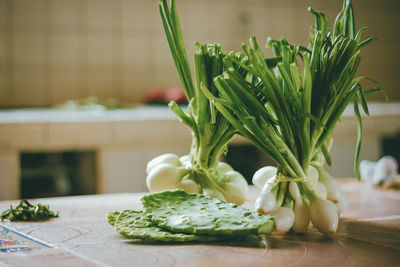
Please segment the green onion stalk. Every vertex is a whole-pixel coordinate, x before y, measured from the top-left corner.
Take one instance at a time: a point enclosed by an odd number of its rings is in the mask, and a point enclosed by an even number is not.
[[[198,49],[194,54],[194,69],[195,83],[192,79],[188,58],[185,49],[176,8],[175,1],[171,0],[171,8],[166,1],[162,0],[159,5],[162,22],[171,53],[182,85],[189,103],[186,111],[174,102],[170,102],[169,107],[178,117],[180,121],[190,128],[192,135],[192,142],[189,154],[181,157],[171,153],[162,155],[150,161],[147,166],[147,185],[151,192],[177,188],[182,188],[189,192],[206,194],[230,202],[241,204],[245,201],[248,187],[247,182],[239,172],[233,170],[229,164],[220,161],[221,156],[227,150],[227,144],[237,131],[229,122],[212,104],[200,89],[201,85],[207,86],[210,93],[214,94],[218,92],[214,83],[214,78],[222,74],[227,69],[224,65],[224,55],[219,44],[204,44],[196,43]],[[235,59],[245,64],[239,56]],[[242,71],[238,69],[238,76]]]
[[[321,232],[329,236],[336,232],[338,224],[338,212],[344,209],[345,201],[337,183],[323,168],[324,161],[330,163],[329,151],[332,141],[332,133],[344,110],[349,104],[353,102],[358,128],[358,137],[355,155],[355,175],[359,177],[358,162],[361,140],[361,118],[359,110],[359,103],[368,116],[369,112],[365,97],[379,90],[380,86],[372,79],[364,76],[356,77],[361,58],[359,51],[376,38],[361,40],[365,27],[356,32],[352,5],[350,0],[345,0],[341,11],[337,16],[331,32],[327,16],[309,7],[309,12],[315,16],[315,25],[311,28],[308,47],[290,44],[285,38],[274,40],[268,38],[266,46],[273,50],[274,57],[266,59],[255,37],[251,37],[248,45],[243,44],[243,60],[239,62],[237,54],[229,53],[224,57],[223,62],[230,67],[214,79],[217,93],[209,88],[205,82],[201,84],[202,90],[215,107],[237,130],[240,134],[247,138],[276,162],[277,167],[268,166],[256,171],[252,181],[263,189],[255,204],[257,211],[275,216],[276,230],[280,232],[294,231],[300,233],[306,232],[310,221]],[[364,91],[360,83],[363,79],[372,81],[377,87]],[[247,65],[242,63],[248,59]],[[246,70],[246,76],[241,73]]]

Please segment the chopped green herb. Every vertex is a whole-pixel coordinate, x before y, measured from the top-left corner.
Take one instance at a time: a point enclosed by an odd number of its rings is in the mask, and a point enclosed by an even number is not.
[[[56,213],[50,210],[48,205],[44,205],[40,203],[33,205],[26,200],[24,198],[15,209],[10,204],[10,209],[7,210],[1,213],[0,217],[2,221],[6,220],[13,221],[34,221],[45,220],[59,216],[58,212]]]

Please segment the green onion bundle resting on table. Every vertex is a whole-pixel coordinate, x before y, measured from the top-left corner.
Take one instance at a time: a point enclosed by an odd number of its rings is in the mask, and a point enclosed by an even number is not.
[[[337,230],[339,214],[345,208],[346,200],[337,182],[323,168],[324,160],[330,165],[329,149],[332,144],[331,136],[334,128],[348,104],[353,103],[358,127],[358,138],[355,156],[355,172],[358,177],[358,158],[361,140],[361,118],[358,106],[359,102],[367,115],[369,111],[364,97],[380,89],[379,85],[369,90],[363,90],[359,81],[366,79],[378,84],[373,80],[365,76],[355,77],[361,59],[359,51],[375,38],[361,40],[365,27],[356,32],[351,1],[345,0],[343,6],[334,23],[332,32],[330,30],[327,17],[322,13],[309,9],[316,19],[315,25],[310,34],[310,42],[308,47],[293,45],[283,38],[279,41],[268,39],[267,46],[273,49],[275,58],[266,60],[255,37],[251,37],[248,45],[242,45],[247,64],[238,61],[236,54],[229,53],[224,59],[225,64],[231,63],[231,67],[214,80],[218,93],[212,92],[205,83],[201,85],[204,93],[225,118],[242,134],[268,155],[277,163],[277,167],[267,166],[257,171],[253,178],[254,184],[262,188],[261,193],[254,204],[257,211],[275,216],[277,232],[286,232],[292,229],[299,233],[305,232],[311,223],[321,232],[327,235],[333,235]],[[242,74],[244,68],[247,73],[246,77]]]
[[[356,77],[361,58],[360,50],[375,38],[361,39],[365,28],[356,31],[351,0],[345,0],[331,31],[326,16],[322,13],[309,9],[315,17],[315,25],[311,29],[308,47],[290,44],[285,38],[278,40],[267,39],[267,46],[273,50],[274,57],[266,59],[255,37],[251,37],[248,45],[242,45],[244,52],[224,52],[219,44],[205,45],[196,43],[199,49],[194,56],[195,83],[193,83],[176,10],[175,1],[171,0],[171,8],[167,5],[166,0],[160,0],[160,12],[169,47],[189,103],[185,111],[172,101],[169,106],[182,122],[191,129],[193,136],[190,153],[180,158],[173,154],[162,155],[150,161],[147,166],[147,185],[151,192],[180,188],[192,193],[199,193],[239,204],[244,203],[247,190],[247,181],[226,163],[218,162],[233,134],[238,133],[248,139],[275,161],[278,167],[267,166],[260,169],[253,175],[253,183],[262,190],[255,202],[256,212],[275,216],[275,231],[305,233],[311,222],[322,234],[331,235],[336,232],[340,214],[346,206],[346,199],[337,182],[323,167],[325,162],[332,164],[328,153],[333,143],[331,135],[345,108],[353,102],[358,128],[358,138],[355,156],[355,175],[359,176],[358,167],[361,139],[361,118],[358,106],[360,102],[365,113],[369,114],[365,97],[381,89],[377,82],[365,76]],[[375,84],[375,88],[362,90],[361,80],[368,80]]]
[[[195,84],[192,80],[191,72],[183,41],[178,18],[174,1],[172,1],[170,9],[165,1],[161,1],[159,7],[166,36],[180,79],[189,102],[188,108],[184,111],[173,101],[169,105],[170,109],[178,116],[180,120],[191,129],[193,138],[189,154],[180,158],[174,154],[166,154],[156,157],[148,163],[146,183],[150,191],[155,192],[168,189],[180,188],[192,193],[201,193],[230,202],[241,204],[245,201],[248,185],[243,176],[238,172],[234,171],[230,165],[219,161],[226,148],[227,144],[231,139],[236,131],[232,126],[209,101],[200,88],[201,83],[206,85],[211,92],[217,93],[213,79],[226,70],[223,61],[224,56],[218,44],[208,45],[197,44],[199,50],[195,52],[194,58]]]

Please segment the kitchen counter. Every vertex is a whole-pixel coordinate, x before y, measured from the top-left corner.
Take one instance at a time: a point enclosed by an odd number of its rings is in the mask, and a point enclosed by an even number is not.
[[[290,234],[284,235],[275,234],[241,242],[230,242],[199,244],[195,243],[154,245],[137,243],[122,237],[106,222],[106,215],[109,211],[140,208],[140,199],[145,193],[125,193],[41,199],[36,200],[50,205],[51,209],[59,211],[60,217],[44,222],[20,222],[16,223],[4,222],[0,224],[32,238],[36,245],[29,251],[1,252],[0,242],[0,266],[155,266],[398,266],[400,259],[400,192],[380,190],[354,180],[345,179],[341,182],[348,199],[348,208],[342,216],[336,236],[332,239],[325,237],[314,229],[303,235]],[[0,210],[7,209],[10,204],[16,205],[17,201],[0,201]],[[257,189],[251,187],[250,198],[257,196]],[[246,202],[246,206],[251,208],[252,203]]]
[[[94,151],[96,159],[96,193],[114,193],[128,190],[132,192],[140,192],[146,190],[145,179],[132,179],[132,177],[145,177],[145,167],[148,161],[158,155],[166,153],[174,153],[180,155],[186,155],[190,149],[191,133],[166,106],[139,106],[135,108],[115,110],[89,110],[81,111],[57,109],[28,109],[0,110],[0,200],[20,198],[20,154],[26,152]],[[400,103],[386,104],[372,102],[369,106],[371,116],[363,118],[363,146],[360,159],[377,160],[381,152],[380,141],[383,136],[392,135],[400,130]],[[342,114],[341,121],[337,126],[333,136],[335,143],[331,152],[334,167],[328,170],[336,177],[350,176],[353,172],[353,161],[352,157],[356,142],[356,124],[351,105]],[[231,142],[238,144],[247,142],[244,138],[237,136]]]

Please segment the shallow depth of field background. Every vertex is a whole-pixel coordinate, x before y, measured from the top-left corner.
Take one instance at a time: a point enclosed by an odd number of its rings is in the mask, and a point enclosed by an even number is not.
[[[114,97],[124,102],[142,102],[147,88],[163,86],[175,86],[179,83],[167,45],[158,12],[158,0],[0,0],[0,107],[43,106],[62,103],[70,99],[82,98],[94,95],[101,99]],[[240,44],[247,41],[249,36],[254,34],[262,45],[267,37],[280,38],[283,34],[291,42],[307,45],[309,27],[314,23],[314,17],[306,11],[308,6],[326,13],[331,20],[331,25],[342,4],[340,0],[196,0],[176,0],[190,60],[194,49],[193,42],[220,42],[225,50],[241,50]],[[400,91],[397,86],[400,82],[400,30],[399,2],[394,0],[353,0],[357,27],[366,26],[365,37],[375,36],[379,39],[363,51],[360,74],[372,76],[380,82],[392,100],[400,100]],[[377,95],[372,99],[383,100],[383,95]]]
[[[145,107],[138,119],[133,114],[139,109],[129,109],[89,114],[78,111],[72,115],[51,107],[74,100],[95,96],[101,101],[113,98],[123,105],[137,107],[145,103],[146,93],[152,90],[166,90],[180,85],[163,30],[158,8],[158,0],[0,0],[0,199],[40,197],[83,194],[145,191],[145,165],[152,157],[169,152],[181,155],[189,152],[191,134],[188,128],[180,124],[173,115],[165,119],[169,112],[166,107]],[[307,46],[310,28],[314,23],[314,16],[307,11],[308,5],[328,15],[332,26],[337,13],[342,9],[342,0],[176,0],[186,47],[191,65],[195,40],[204,43],[220,43],[224,50],[241,51],[241,44],[254,34],[263,47],[268,36],[278,39],[284,36],[292,43]],[[400,101],[400,15],[400,2],[395,0],[353,0],[357,29],[366,25],[364,39],[374,35],[379,39],[363,50],[359,75],[367,75],[379,81],[393,103]],[[378,104],[374,107],[382,113],[365,121],[361,159],[377,160],[384,154],[392,153],[400,157],[400,103],[388,106]],[[350,110],[334,132],[335,144],[332,150],[333,167],[327,169],[336,177],[353,177],[353,154],[356,138],[355,120]],[[225,159],[244,175],[249,181],[256,170],[264,165],[274,163],[248,142],[231,144]],[[384,102],[384,95],[379,93],[368,99],[374,102]],[[52,114],[58,114],[50,122],[45,120]],[[265,49],[265,56],[272,56],[271,50]],[[370,81],[365,88],[374,86]]]

